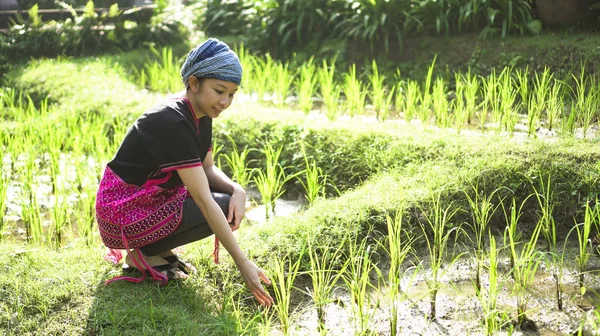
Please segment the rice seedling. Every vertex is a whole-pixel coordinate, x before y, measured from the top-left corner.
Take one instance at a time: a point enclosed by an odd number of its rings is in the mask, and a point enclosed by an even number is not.
[[[294,74],[290,72],[289,67],[287,62],[285,63],[276,62],[273,71],[274,76],[273,81],[274,86],[273,89],[274,95],[273,99],[276,105],[281,108],[285,106],[288,97],[291,90],[292,84],[294,81]]]
[[[231,170],[233,179],[244,188],[246,188],[252,179],[252,170],[248,168],[248,164],[247,159],[251,149],[245,148],[240,152],[238,150],[234,140],[230,135],[227,136],[232,144],[233,151],[228,155],[226,154],[222,154],[224,155],[229,167]]]
[[[346,98],[346,108],[351,118],[358,114],[362,114],[364,109],[366,96],[366,91],[362,82],[358,77],[356,73],[356,65],[352,64],[349,70],[349,72],[344,75],[343,91],[344,91]]]
[[[410,235],[408,230],[403,230],[403,225],[404,219],[402,210],[398,210],[393,219],[389,214],[386,215],[387,235],[387,247],[384,243],[379,243],[388,256],[390,261],[387,281],[389,290],[386,297],[389,301],[390,312],[389,313],[389,319],[391,335],[397,335],[398,327],[398,314],[400,305],[407,297],[407,292],[401,290],[401,282],[405,274],[409,269],[402,271],[402,265],[408,256],[413,253],[413,244],[415,237]],[[411,285],[417,273],[417,268],[412,268],[413,273],[406,287]],[[403,203],[401,203],[398,209],[404,209]]]
[[[544,110],[546,109],[549,90],[550,92],[550,82],[552,81],[553,77],[548,68],[545,68],[541,76],[537,73],[535,74],[533,86],[533,91],[531,97],[532,103],[528,111],[528,118],[527,122],[528,130],[528,134],[532,135],[536,133],[539,127],[540,119]]]
[[[160,92],[176,92],[182,89],[182,85],[181,78],[179,74],[180,66],[180,62],[174,59],[171,47],[163,47],[160,53],[153,47],[149,47],[157,58],[156,61],[145,63],[144,68],[144,72],[140,74],[140,83],[144,82],[144,86],[147,86],[150,90]],[[147,79],[147,83],[141,79],[145,77]]]
[[[426,281],[430,294],[430,310],[428,316],[429,321],[436,319],[436,303],[437,293],[441,285],[440,278],[445,272],[441,267],[445,265],[446,269],[456,262],[461,255],[460,254],[451,259],[452,260],[445,264],[448,242],[451,236],[460,234],[462,229],[460,225],[456,226],[450,221],[460,209],[452,209],[452,203],[444,209],[441,202],[441,196],[439,193],[433,200],[430,205],[429,210],[424,210],[425,223],[419,220],[420,225],[426,244],[430,261],[431,275],[427,277]]]
[[[274,264],[273,276],[269,277],[273,280],[273,287],[275,295],[275,301],[274,308],[277,313],[282,330],[285,335],[289,335],[289,331],[291,319],[290,312],[290,306],[292,290],[295,279],[299,273],[298,271],[304,250],[302,250],[297,260],[294,263],[289,256],[282,258],[276,258]]]
[[[322,169],[316,165],[316,161],[309,162],[307,157],[303,149],[304,158],[306,167],[304,170],[305,181],[299,178],[298,179],[302,185],[305,191],[305,197],[308,203],[308,204],[312,204],[316,200],[320,198],[326,198],[327,175],[323,173]]]
[[[510,322],[508,315],[504,312],[498,309],[498,297],[503,287],[499,280],[498,265],[499,262],[498,255],[499,250],[496,243],[496,240],[492,234],[488,230],[489,250],[488,254],[489,262],[488,272],[489,284],[485,293],[481,287],[476,290],[477,296],[481,304],[483,312],[483,322],[486,335],[495,335],[503,327]]]
[[[473,231],[475,239],[474,254],[476,261],[476,272],[475,285],[477,291],[481,291],[481,274],[483,267],[483,263],[486,256],[486,247],[485,236],[488,235],[488,226],[491,219],[501,203],[494,205],[492,200],[495,195],[501,188],[494,189],[488,196],[479,191],[478,184],[475,185],[471,185],[471,191],[475,195],[471,196],[470,192],[464,191],[466,197],[470,207],[472,216],[472,224],[467,224]]]
[[[406,122],[410,123],[417,114],[421,95],[421,93],[418,82],[410,80],[406,82],[399,82],[396,89],[395,108],[398,113],[402,112],[406,121]]]
[[[553,216],[553,212],[555,203],[555,196],[551,187],[551,179],[548,175],[546,180],[542,175],[539,177],[541,193],[533,186],[535,196],[540,208],[538,223],[542,228],[542,234],[546,240],[547,244],[547,253],[550,257],[550,262],[553,278],[555,280],[557,305],[559,310],[562,310],[563,306],[562,296],[563,288],[562,280],[564,272],[564,246],[563,251],[560,255],[557,246],[557,237],[556,224]]]
[[[429,121],[431,116],[430,111],[433,97],[431,93],[433,72],[434,67],[437,56],[435,56],[433,60],[431,65],[429,66],[427,75],[423,86],[423,90],[420,101],[421,103],[419,111],[419,118],[425,126]]]
[[[253,89],[255,80],[254,79],[254,72],[253,65],[255,64],[253,61],[254,56],[250,55],[249,50],[245,47],[243,43],[238,44],[240,45],[236,45],[234,49],[240,61],[243,71],[242,81],[239,89],[246,93],[250,94]]]
[[[510,269],[511,276],[514,278],[514,272],[518,247],[521,243],[522,238],[521,233],[517,230],[519,221],[523,211],[523,209],[528,199],[534,195],[530,195],[524,199],[517,208],[516,200],[513,198],[509,209],[505,208],[504,202],[501,203],[503,210],[506,225],[503,237],[503,245],[509,247]]]
[[[482,106],[479,110],[477,116],[480,122],[480,125],[482,132],[485,132],[485,125],[487,121],[489,112],[491,111],[492,118],[491,116],[492,121],[497,121],[495,116],[499,116],[499,103],[497,90],[498,84],[498,80],[495,69],[491,69],[493,70],[487,78],[482,78],[482,84],[484,96]]]
[[[339,84],[337,84],[334,78],[335,72],[335,58],[329,66],[327,60],[323,60],[322,66],[317,71],[317,76],[320,89],[320,95],[323,101],[323,104],[326,110],[326,115],[329,120],[333,121],[337,118],[339,106],[340,90]]]
[[[517,299],[517,326],[522,329],[531,321],[526,317],[527,309],[527,303],[526,296],[535,276],[537,269],[541,262],[543,255],[536,250],[536,245],[543,225],[537,224],[529,240],[523,246],[520,252],[517,252],[516,246],[521,243],[520,236],[514,234],[513,229],[516,230],[516,223],[514,228],[506,227],[504,239],[508,244],[514,265],[511,271],[514,279],[513,292]]]
[[[573,89],[573,102],[571,112],[578,126],[582,127],[583,138],[587,137],[588,130],[592,122],[595,117],[600,93],[596,86],[597,81],[595,76],[587,77],[585,73],[585,65],[581,64],[581,71],[578,78],[573,74],[572,76],[575,82],[575,86]]]
[[[564,83],[558,79],[554,79],[553,83],[548,94],[548,97],[546,107],[546,115],[548,130],[552,131],[558,123],[563,116],[564,104]]]
[[[559,126],[560,134],[564,136],[573,136],[576,128],[576,107],[575,109],[576,103],[573,101],[571,101],[571,104],[565,116],[562,118],[560,120]]]
[[[467,110],[465,106],[466,105],[465,98],[465,84],[460,73],[456,72],[454,75],[455,81],[455,98],[452,100],[450,109],[453,111],[454,119],[454,126],[459,134],[464,125],[469,123],[469,115]]]
[[[465,103],[464,105],[465,113],[467,116],[467,123],[471,124],[474,116],[480,105],[478,102],[478,98],[480,90],[480,81],[476,75],[471,75],[471,71],[470,68],[463,78],[464,84],[464,99]]]
[[[35,177],[38,169],[36,159],[35,152],[29,153],[25,159],[25,164],[21,173],[21,190],[22,194],[25,198],[26,203],[24,202],[21,215],[25,223],[27,242],[39,243],[42,237],[42,218],[37,198],[37,183],[35,183]]]
[[[262,202],[265,206],[266,218],[269,218],[270,214],[275,212],[275,202],[285,191],[284,186],[287,181],[297,176],[301,172],[291,175],[286,176],[285,169],[279,164],[279,158],[283,147],[280,147],[276,150],[268,143],[261,151],[265,156],[265,170],[260,169],[252,178],[258,189],[261,195]]]
[[[377,287],[372,284],[370,280],[370,275],[374,272],[380,273],[378,267],[372,262],[371,257],[373,246],[367,243],[367,238],[363,238],[359,244],[357,241],[349,245],[349,251],[348,266],[344,275],[343,279],[350,293],[351,303],[351,309],[353,314],[356,334],[364,335],[373,332],[368,328],[371,324],[371,320],[375,313],[372,307],[372,297],[370,293],[371,290],[377,290]]]
[[[541,226],[542,234],[546,240],[547,246],[547,251],[556,252],[556,226],[553,214],[555,203],[555,196],[551,184],[551,178],[549,175],[545,179],[543,175],[539,175],[540,187],[540,193],[538,190],[532,183],[532,187],[534,191],[533,195],[534,195],[540,207],[538,222]]]
[[[527,107],[529,100],[530,102],[531,89],[529,85],[529,70],[528,66],[524,69],[517,68],[515,71],[515,76],[516,78],[515,83],[517,86],[517,90],[519,94],[520,102],[521,107]]]
[[[500,100],[499,105],[500,121],[503,129],[511,134],[513,133],[519,118],[517,112],[519,109],[516,103],[518,91],[515,88],[511,74],[506,67],[501,74],[499,80],[499,85],[498,87]]]
[[[387,118],[393,97],[393,92],[396,88],[394,85],[391,90],[388,90],[385,85],[386,76],[380,73],[376,62],[373,59],[372,64],[372,72],[369,76],[369,80],[371,89],[369,95],[377,120],[383,121]]]
[[[577,235],[578,245],[578,254],[576,258],[576,262],[579,273],[579,284],[582,296],[586,290],[584,283],[584,278],[588,262],[591,254],[588,250],[589,246],[591,249],[590,235],[592,226],[597,225],[600,217],[598,209],[593,208],[587,203],[586,203],[584,219],[583,223],[576,224],[570,231],[574,230]]]
[[[323,335],[326,334],[325,321],[326,323],[325,309],[326,305],[332,302],[332,294],[335,287],[345,272],[348,265],[349,260],[342,261],[343,257],[342,249],[344,248],[346,242],[340,242],[336,248],[322,246],[318,247],[313,247],[313,243],[309,238],[307,247],[310,264],[310,268],[307,272],[311,279],[312,289],[307,289],[307,293],[312,299],[316,307],[318,320],[318,332]]]
[[[308,61],[302,64],[299,71],[299,75],[296,81],[296,87],[298,103],[300,110],[307,116],[313,108],[313,97],[316,91],[317,79],[315,76],[316,69],[314,63],[314,57],[311,57]]]
[[[453,117],[450,113],[449,103],[446,97],[446,86],[444,80],[441,78],[436,78],[433,88],[432,99],[432,108],[434,112],[435,120],[437,126],[442,128],[446,128],[451,126]]]
[[[272,79],[274,78],[274,74],[275,62],[268,53],[264,58],[256,57],[252,58],[252,68],[254,71],[254,79],[258,84],[254,86],[254,91],[256,92],[259,102],[264,102],[266,95],[272,87],[274,85],[270,85],[267,83],[272,83]]]

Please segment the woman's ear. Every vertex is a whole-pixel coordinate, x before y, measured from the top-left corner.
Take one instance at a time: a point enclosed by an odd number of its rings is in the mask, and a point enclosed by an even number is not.
[[[190,76],[189,79],[189,87],[193,92],[197,93],[200,91],[200,87],[201,85],[200,81],[197,77],[193,76]]]

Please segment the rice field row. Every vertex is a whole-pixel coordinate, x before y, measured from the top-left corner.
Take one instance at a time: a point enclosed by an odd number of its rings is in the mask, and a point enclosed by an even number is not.
[[[591,130],[597,128],[600,103],[600,89],[598,75],[588,75],[582,62],[580,73],[564,78],[557,77],[547,68],[540,72],[524,69],[505,68],[500,70],[492,69],[486,77],[469,73],[453,73],[451,78],[434,77],[435,57],[425,78],[405,78],[398,69],[395,73],[383,73],[375,60],[361,72],[354,64],[347,69],[337,69],[335,60],[317,62],[312,58],[294,69],[287,63],[275,60],[268,55],[263,57],[249,54],[243,47],[237,49],[244,71],[242,90],[253,97],[256,101],[282,107],[297,109],[307,114],[316,109],[332,121],[341,116],[374,116],[381,122],[390,119],[402,119],[408,122],[418,121],[423,124],[460,130],[466,128],[477,128],[484,132],[489,129],[510,134],[516,131],[524,131],[533,136],[541,129],[566,137],[589,137]],[[141,85],[157,91],[175,91],[181,89],[177,71],[179,60],[175,59],[169,49],[164,49],[157,62],[148,62],[142,71],[135,71],[135,81]]]

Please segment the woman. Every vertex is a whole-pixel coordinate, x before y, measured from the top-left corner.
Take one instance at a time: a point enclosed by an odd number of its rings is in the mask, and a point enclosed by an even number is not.
[[[215,258],[219,240],[233,258],[248,288],[262,305],[268,306],[274,301],[261,285],[260,280],[270,283],[265,273],[243,254],[232,232],[238,228],[245,213],[246,193],[240,185],[233,182],[214,165],[212,155],[212,120],[229,107],[241,81],[242,69],[237,55],[225,44],[215,39],[210,39],[190,51],[180,72],[186,88],[184,93],[151,109],[138,118],[128,131],[114,159],[108,163],[97,194],[96,211],[99,228],[104,245],[112,249],[125,249],[129,252],[123,268],[142,270],[142,278],[119,277],[106,281],[126,280],[140,283],[147,275],[166,284],[169,279],[186,278],[192,267],[178,258],[170,249],[207,237],[214,233],[216,237]]]

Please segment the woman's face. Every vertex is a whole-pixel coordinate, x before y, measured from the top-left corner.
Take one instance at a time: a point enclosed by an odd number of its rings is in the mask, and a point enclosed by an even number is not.
[[[234,95],[238,89],[238,85],[234,83],[222,80],[207,78],[199,80],[192,76],[189,83],[188,98],[192,103],[195,113],[198,118],[205,116],[212,118],[216,118],[226,109],[231,105]]]

